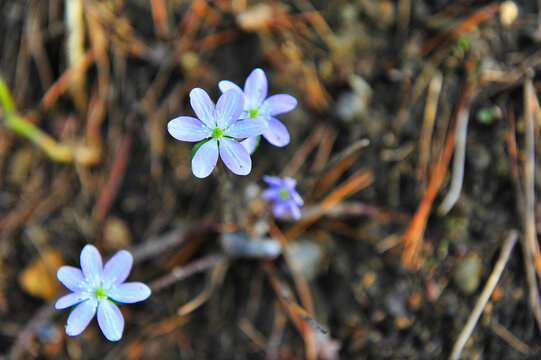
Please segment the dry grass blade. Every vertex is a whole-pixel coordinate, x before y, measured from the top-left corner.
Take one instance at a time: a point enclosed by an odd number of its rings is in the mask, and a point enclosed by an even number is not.
[[[306,161],[307,158],[310,153],[317,145],[322,139],[325,135],[327,128],[327,126],[323,124],[317,124],[314,128],[308,137],[301,146],[296,152],[294,156],[284,168],[281,173],[281,177],[289,176],[293,176],[300,168]]]
[[[158,279],[153,281],[149,285],[153,292],[159,291],[166,287],[176,283],[194,274],[202,272],[212,267],[217,265],[223,261],[232,258],[224,253],[215,253],[201,258],[182,267],[176,267],[169,273]]]
[[[438,212],[443,215],[447,214],[452,208],[460,196],[464,174],[464,167],[466,151],[466,146],[467,130],[469,118],[469,114],[465,111],[462,116],[458,117],[456,126],[455,139],[455,148],[453,160],[453,168],[450,188],[446,196],[438,209]]]
[[[478,10],[468,17],[459,23],[443,33],[436,36],[428,40],[421,46],[419,51],[421,56],[425,56],[437,47],[444,43],[449,42],[473,27],[491,18],[499,9],[499,2],[495,2]]]
[[[86,71],[90,65],[95,61],[93,49],[90,49],[73,65],[66,70],[47,91],[44,95],[40,103],[41,109],[48,110],[69,87],[73,79],[79,75],[82,72]]]
[[[373,175],[368,171],[364,169],[360,169],[323,199],[320,204],[321,212],[311,214],[310,216],[304,217],[292,227],[285,232],[285,237],[288,241],[297,237],[309,226],[319,219],[325,212],[329,210],[335,205],[369,185],[373,182]]]
[[[495,288],[508,261],[509,257],[518,237],[518,231],[513,230],[507,237],[504,243],[499,257],[490,276],[469,317],[465,325],[461,331],[453,347],[449,360],[458,360],[467,341],[470,337],[481,314]]]
[[[208,300],[218,285],[222,283],[224,278],[227,271],[228,264],[224,261],[218,263],[215,267],[210,270],[210,274],[207,275],[207,282],[205,287],[203,291],[193,299],[187,303],[183,305],[176,311],[179,316],[185,316],[201,306]]]
[[[402,264],[408,268],[412,268],[418,265],[418,258],[422,242],[424,232],[432,205],[436,195],[443,181],[454,148],[456,127],[458,118],[468,116],[472,93],[471,85],[466,83],[457,104],[455,112],[455,120],[450,128],[444,147],[437,165],[432,175],[426,192],[417,210],[404,233],[401,240],[405,247],[402,257]]]
[[[440,71],[436,71],[429,83],[425,109],[419,142],[418,161],[416,172],[416,176],[418,184],[418,191],[421,195],[426,190],[427,174],[430,153],[430,147],[439,98],[442,87],[442,74]]]
[[[523,184],[525,198],[524,211],[524,229],[526,240],[532,254],[535,268],[537,272],[538,279],[541,279],[541,256],[536,227],[535,214],[535,141],[534,110],[534,104],[533,99],[534,95],[532,81],[528,78],[524,84],[524,112],[525,129],[524,133],[525,137],[525,151],[526,157],[524,167],[524,173]]]
[[[167,39],[169,33],[169,29],[167,19],[167,9],[166,4],[164,0],[151,0],[150,3],[151,4],[152,16],[154,24],[154,29],[156,34],[158,38],[163,39]]]
[[[501,338],[505,341],[515,349],[522,354],[529,357],[532,352],[529,346],[527,345],[519,339],[506,328],[493,318],[490,324],[491,329]]]
[[[135,116],[131,115],[128,121],[128,128],[123,138],[112,165],[107,182],[100,193],[94,209],[93,216],[100,224],[105,218],[112,204],[122,180],[127,165],[134,136]]]

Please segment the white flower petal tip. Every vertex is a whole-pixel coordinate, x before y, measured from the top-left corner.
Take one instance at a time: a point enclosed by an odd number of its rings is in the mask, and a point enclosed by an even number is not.
[[[194,175],[199,178],[205,178],[209,176],[212,172],[216,166],[219,154],[218,143],[216,139],[211,139],[199,147],[192,159],[192,171]]]
[[[238,141],[224,138],[220,143],[220,156],[225,165],[234,173],[238,175],[248,175],[251,171],[252,164],[250,156],[248,152]]]
[[[98,306],[97,313],[97,318],[98,324],[104,335],[108,340],[114,342],[119,341],[122,337],[124,326],[124,319],[119,309],[116,305],[111,302],[107,300],[101,300]]]
[[[150,288],[146,285],[142,283],[138,282],[133,282],[129,283],[124,283],[113,289],[107,295],[112,299],[118,302],[127,303],[135,303],[143,301],[149,298],[151,294]]]

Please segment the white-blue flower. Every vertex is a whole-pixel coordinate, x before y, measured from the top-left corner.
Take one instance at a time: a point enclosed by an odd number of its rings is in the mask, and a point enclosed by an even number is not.
[[[280,147],[287,145],[290,141],[290,135],[285,125],[273,116],[291,111],[296,107],[297,101],[293,96],[286,94],[276,94],[267,98],[268,81],[263,69],[257,68],[250,73],[245,82],[244,90],[234,83],[227,80],[220,81],[218,85],[222,93],[232,89],[242,91],[244,95],[244,109],[241,119],[256,118],[262,119],[266,121],[268,125],[267,129],[262,134],[268,142],[275,146]],[[241,143],[251,154],[257,145],[257,137],[249,137]]]
[[[147,299],[152,292],[145,284],[138,282],[125,282],[131,270],[133,259],[130,253],[124,250],[117,252],[103,267],[101,257],[97,249],[91,245],[86,245],[81,252],[80,257],[81,269],[69,266],[60,267],[57,272],[57,279],[73,293],[61,297],[55,304],[55,308],[60,310],[76,305],[68,317],[65,329],[67,336],[76,336],[83,332],[97,312],[98,325],[107,339],[111,341],[117,341],[121,339],[124,326],[124,319],[119,309],[114,302],[123,303],[135,303]]]
[[[246,175],[250,173],[252,164],[249,152],[237,139],[256,137],[266,131],[267,123],[262,119],[253,119],[238,121],[243,111],[244,105],[243,91],[232,89],[223,93],[215,106],[206,92],[199,88],[193,88],[190,93],[190,100],[192,107],[198,118],[187,116],[180,116],[168,122],[168,131],[175,139],[183,141],[202,141],[196,149],[192,159],[192,173],[199,178],[207,177],[212,172],[216,165],[219,157],[232,172],[238,175]]]

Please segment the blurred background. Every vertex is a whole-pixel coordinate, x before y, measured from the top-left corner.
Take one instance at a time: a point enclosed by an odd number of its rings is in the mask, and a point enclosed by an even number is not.
[[[0,233],[0,353],[12,359],[330,359],[539,358],[541,315],[539,293],[541,258],[537,237],[540,207],[534,192],[541,184],[539,167],[541,114],[537,94],[541,87],[541,1],[312,0],[264,1],[234,0],[45,0],[3,0],[0,5]],[[205,179],[195,179],[189,166],[193,144],[176,141],[165,131],[168,120],[181,115],[193,116],[187,93],[196,86],[205,89],[215,101],[220,94],[217,82],[226,79],[241,85],[256,66],[267,72],[270,94],[287,93],[298,98],[296,110],[279,116],[291,133],[291,144],[279,149],[263,141],[252,157],[253,169],[247,177],[230,177],[233,189],[224,203],[220,189],[224,181],[214,174]],[[126,322],[123,340],[114,344],[105,340],[94,321],[82,335],[69,339],[63,331],[68,311],[54,311],[53,303],[67,291],[54,277],[60,265],[79,266],[79,252],[86,243],[96,244],[106,260],[120,249],[129,249],[136,259],[130,280],[150,283],[154,294],[144,303],[121,306]],[[273,219],[269,206],[260,196],[263,174],[294,177],[305,204],[301,220]],[[264,236],[280,242],[283,254],[272,261],[241,250],[235,254],[219,245],[222,232],[231,232],[247,243]],[[233,222],[222,224],[222,211],[234,212]],[[461,331],[471,317],[472,331]]]

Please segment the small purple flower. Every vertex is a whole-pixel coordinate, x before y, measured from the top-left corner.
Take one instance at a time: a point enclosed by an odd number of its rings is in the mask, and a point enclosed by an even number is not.
[[[262,135],[266,138],[268,142],[275,146],[280,147],[287,145],[290,141],[290,135],[285,125],[273,116],[291,111],[296,107],[297,101],[293,96],[286,94],[276,94],[267,98],[268,82],[264,71],[259,68],[255,68],[249,75],[246,80],[244,87],[244,99],[245,97],[244,110],[241,119],[256,118],[264,119],[268,123],[268,127]],[[219,88],[224,93],[231,89],[236,89],[242,91],[242,89],[234,83],[227,80],[219,81]],[[257,143],[255,140],[247,139],[241,143],[252,153]]]
[[[190,91],[190,99],[191,105],[198,118],[182,116],[168,122],[168,132],[177,140],[195,142],[201,141],[196,147],[195,153],[192,158],[192,171],[195,176],[201,178],[208,177],[215,167],[219,156],[228,168],[237,175],[248,175],[251,170],[251,161],[249,153],[235,138],[241,139],[258,136],[266,130],[267,124],[263,119],[253,119],[238,121],[243,111],[244,105],[244,97],[241,91],[233,89],[225,92],[221,95],[215,107],[209,96],[203,89],[195,88]]]
[[[282,179],[278,177],[268,176],[263,176],[263,180],[269,185],[269,188],[263,191],[262,196],[266,199],[274,202],[273,209],[274,216],[280,217],[284,215],[288,210],[294,219],[300,219],[301,213],[299,207],[303,205],[304,203],[302,199],[296,190],[296,180],[288,177]]]
[[[124,319],[119,309],[114,303],[136,303],[147,299],[152,292],[145,284],[138,282],[124,282],[128,277],[133,263],[133,259],[130,253],[124,250],[117,252],[103,267],[101,257],[97,249],[92,245],[86,245],[82,250],[80,256],[81,269],[69,266],[63,266],[58,269],[56,278],[73,293],[61,297],[55,304],[55,308],[59,310],[77,305],[69,314],[65,328],[66,334],[70,336],[76,336],[83,332],[97,312],[97,319],[99,326],[106,338],[110,341],[119,341],[122,336],[124,325]]]

